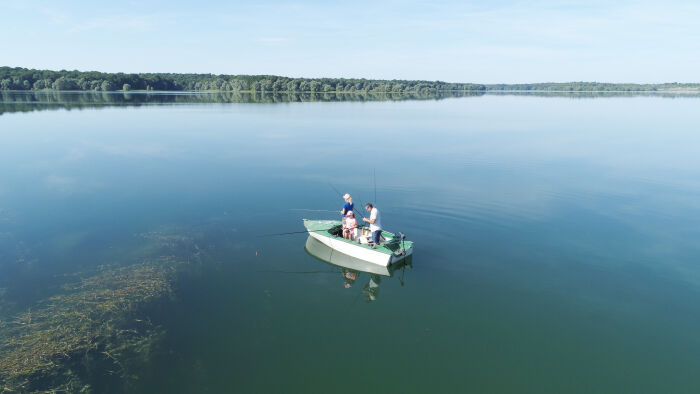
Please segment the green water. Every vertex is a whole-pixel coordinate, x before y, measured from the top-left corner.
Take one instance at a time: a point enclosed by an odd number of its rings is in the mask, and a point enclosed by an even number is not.
[[[144,234],[182,234],[196,239],[204,260],[196,273],[180,275],[174,300],[151,311],[151,319],[167,333],[131,387],[134,392],[389,392],[636,393],[699,392],[700,338],[700,138],[698,96],[575,96],[489,95],[438,100],[354,102],[222,103],[172,98],[124,101],[75,106],[6,94],[0,106],[0,311],[6,318],[59,291],[66,277],[105,264],[131,264],[144,254]],[[380,278],[361,271],[349,285],[343,269],[322,262],[305,252],[305,235],[261,236],[303,230],[301,219],[338,219],[335,213],[310,211],[341,209],[342,202],[332,186],[364,203],[375,199],[372,174],[376,170],[376,198],[386,230],[405,233],[416,245],[411,266]],[[109,390],[107,373],[90,377],[96,390]],[[367,288],[378,279],[379,289],[369,298]]]

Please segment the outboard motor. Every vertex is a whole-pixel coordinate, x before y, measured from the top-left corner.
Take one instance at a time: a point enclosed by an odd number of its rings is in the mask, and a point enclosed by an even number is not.
[[[399,233],[401,240],[401,255],[405,255],[405,234],[404,234],[400,232]]]

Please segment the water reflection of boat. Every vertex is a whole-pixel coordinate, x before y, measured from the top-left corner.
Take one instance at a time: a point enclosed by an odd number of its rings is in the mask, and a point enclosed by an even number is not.
[[[311,236],[308,236],[305,246],[306,252],[313,257],[325,263],[340,268],[342,279],[346,288],[352,287],[359,280],[362,273],[370,274],[367,282],[363,287],[362,292],[366,295],[365,300],[369,302],[377,299],[379,292],[379,287],[382,281],[382,277],[392,277],[396,271],[402,271],[399,280],[402,286],[406,267],[411,267],[412,261],[412,255],[390,266],[382,266],[343,254],[333,249]]]
[[[305,250],[312,256],[326,263],[346,269],[385,276],[392,276],[392,273],[398,269],[402,268],[405,264],[395,264],[391,266],[382,266],[360,259],[349,256],[329,247],[313,237],[309,236],[306,241]],[[410,255],[409,258],[404,260],[410,261]]]
[[[303,219],[304,225],[310,235],[326,245],[340,253],[378,265],[387,266],[399,262],[409,256],[413,253],[413,242],[405,240],[402,234],[398,236],[392,233],[385,231],[381,231],[381,243],[375,248],[370,246],[368,242],[369,230],[360,234],[356,240],[349,240],[342,237],[341,222],[332,220],[313,220]]]

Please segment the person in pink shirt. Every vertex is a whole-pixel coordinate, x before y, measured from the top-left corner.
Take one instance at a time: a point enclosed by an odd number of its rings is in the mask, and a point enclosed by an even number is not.
[[[344,224],[343,233],[344,238],[350,240],[354,240],[357,235],[357,229],[358,227],[357,222],[354,216],[354,212],[352,210],[347,212]]]

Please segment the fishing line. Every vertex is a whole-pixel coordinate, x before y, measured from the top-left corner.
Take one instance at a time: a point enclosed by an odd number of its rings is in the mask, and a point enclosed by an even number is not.
[[[331,274],[335,274],[338,272],[334,271],[321,271],[323,270],[315,271],[293,271],[273,270],[257,270],[256,272],[276,273],[297,274],[313,274],[322,273]]]

